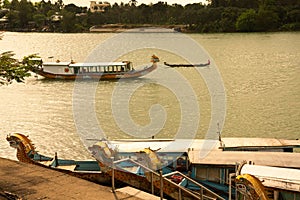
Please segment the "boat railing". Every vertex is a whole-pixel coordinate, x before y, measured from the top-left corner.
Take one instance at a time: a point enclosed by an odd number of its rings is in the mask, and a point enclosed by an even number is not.
[[[159,175],[159,174],[155,172],[151,169],[141,164],[136,161],[132,160],[134,159],[129,158],[126,158],[112,162],[114,163],[114,166],[116,166],[116,164],[123,162],[128,162],[128,161],[133,163],[137,165],[147,171],[155,173],[158,175]]]
[[[178,198],[179,200],[184,199],[183,197],[183,193],[187,194],[195,199],[200,199],[198,200],[206,199],[210,200],[217,199],[223,200],[225,199],[221,197],[212,191],[202,185],[189,177],[185,175],[180,172],[176,171],[168,174],[162,175],[162,170],[159,171],[159,173],[149,168],[130,158],[120,159],[122,160],[113,161],[113,157],[112,160],[112,190],[114,191],[115,187],[114,182],[115,184],[114,175],[114,171],[116,167],[117,164],[124,162],[131,162],[135,164],[143,169],[148,172],[150,176],[151,188],[151,193],[154,194],[154,181],[156,176],[156,180],[160,179],[160,194],[161,200],[163,197],[163,185],[164,181],[168,182],[169,184],[178,189]],[[200,194],[192,191],[186,188],[179,184],[174,182],[166,177],[168,177],[169,176],[173,174],[178,174],[182,176],[196,185],[200,187]],[[208,196],[204,194],[204,190],[210,194],[215,197]]]
[[[209,189],[204,186],[198,182],[186,175],[178,171],[176,171],[166,174],[162,175],[165,177],[168,177],[174,175],[179,175],[186,179],[186,180],[191,182],[196,185],[200,188],[200,193],[203,194],[203,190],[205,190],[214,196],[216,196],[218,199],[225,200],[225,199]],[[214,199],[216,198],[208,197],[210,199]],[[179,185],[181,183],[180,181]]]

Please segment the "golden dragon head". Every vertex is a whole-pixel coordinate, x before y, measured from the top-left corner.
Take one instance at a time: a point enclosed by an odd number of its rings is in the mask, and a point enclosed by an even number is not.
[[[33,153],[35,152],[35,148],[30,139],[26,136],[20,133],[13,133],[8,135],[7,135],[6,139],[10,144],[10,146],[14,148],[19,149],[21,148],[21,144],[24,147],[25,153]]]
[[[153,170],[157,170],[161,168],[161,161],[156,152],[161,149],[153,150],[149,147],[150,148],[145,148],[141,151],[137,152],[136,155],[137,156],[140,163],[148,167]]]

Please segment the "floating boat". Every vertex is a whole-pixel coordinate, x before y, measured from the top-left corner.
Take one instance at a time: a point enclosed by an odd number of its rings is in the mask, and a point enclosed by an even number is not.
[[[143,76],[151,72],[157,68],[157,62],[159,62],[159,58],[153,54],[151,61],[152,65],[143,69],[138,70],[134,70],[132,62],[128,61],[118,62],[108,62],[86,63],[64,62],[58,60],[55,62],[42,62],[40,59],[40,62],[35,62],[35,66],[31,66],[31,71],[39,75],[49,79],[62,79],[67,80],[84,79],[107,80],[126,79],[131,78],[135,78]]]
[[[210,65],[210,61],[209,59],[207,63],[199,64],[172,64],[165,62],[164,61],[164,65],[171,67],[205,67]]]
[[[10,144],[10,146],[17,149],[17,157],[19,161],[36,165],[52,169],[58,171],[80,178],[97,183],[106,184],[110,183],[110,177],[106,175],[102,172],[100,167],[97,161],[93,160],[80,161],[63,159],[58,159],[57,154],[53,157],[45,156],[40,154],[36,151],[35,147],[31,141],[28,137],[20,133],[14,133],[8,135],[6,139]]]

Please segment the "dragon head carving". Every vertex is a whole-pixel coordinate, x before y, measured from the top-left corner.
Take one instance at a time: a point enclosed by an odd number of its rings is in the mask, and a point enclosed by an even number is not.
[[[8,135],[7,135],[6,139],[9,143],[11,147],[16,148],[16,149],[26,151],[23,153],[30,154],[28,153],[33,153],[35,152],[35,148],[30,139],[26,136],[20,133],[13,133]]]

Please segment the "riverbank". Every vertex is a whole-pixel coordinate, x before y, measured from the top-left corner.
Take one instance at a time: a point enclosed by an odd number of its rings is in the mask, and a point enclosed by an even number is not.
[[[141,200],[138,197],[117,191],[116,194],[112,192],[110,187],[103,186],[55,171],[34,165],[19,162],[3,158],[0,158],[0,200],[13,199],[33,200],[40,199],[53,199],[57,200],[64,199],[87,199],[91,200],[95,199],[116,200],[114,199],[122,200],[120,199],[133,200]]]
[[[137,24],[139,25],[133,24],[107,24],[105,25],[98,25],[92,26],[89,30],[89,32],[108,33],[118,33],[126,31],[135,33],[136,32],[184,32],[188,32],[187,29],[187,25],[161,25],[141,24]]]

